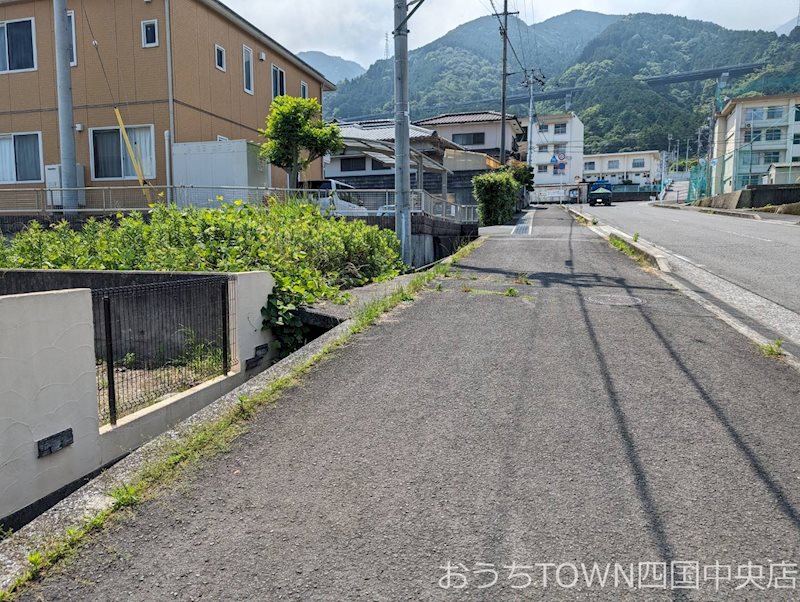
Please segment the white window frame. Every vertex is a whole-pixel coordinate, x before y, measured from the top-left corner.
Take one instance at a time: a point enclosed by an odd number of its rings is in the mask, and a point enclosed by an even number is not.
[[[21,184],[45,183],[45,170],[43,150],[43,136],[41,131],[29,131],[27,132],[20,132],[0,133],[0,137],[4,137],[11,136],[13,145],[13,136],[37,135],[39,142],[40,175],[40,180],[31,180],[4,182],[0,180],[0,185]],[[16,171],[16,156],[14,168]]]
[[[149,19],[141,21],[141,26],[142,48],[153,48],[158,47],[160,42],[159,38],[158,19]],[[155,26],[155,42],[151,44],[148,44],[146,38],[146,26],[151,25],[151,24]]]
[[[103,178],[95,177],[94,137],[94,132],[98,130],[105,131],[112,130],[116,130],[120,132],[121,153],[127,154],[128,150],[121,133],[121,128],[118,126],[101,126],[89,128],[89,132],[90,170],[91,180],[96,182],[111,181],[138,181],[137,175],[129,176],[124,176],[124,163],[121,177]],[[154,124],[132,124],[126,126],[126,131],[135,128],[150,128],[151,136],[153,143],[153,159],[152,172],[143,171],[145,179],[152,180],[157,178],[157,151]]]
[[[218,142],[222,142],[229,141],[229,138],[222,135],[217,135],[216,140]]]
[[[646,160],[644,159],[632,159],[632,164],[631,162],[632,169],[644,169],[646,165]]]
[[[243,70],[243,89],[247,94],[254,95],[254,76],[255,72],[254,63],[254,52],[249,46],[243,45],[242,53],[243,63],[242,62]],[[250,54],[250,88],[247,87],[247,77],[246,58],[248,51]]]
[[[0,74],[22,73],[38,71],[38,56],[36,34],[36,25],[34,17],[25,17],[27,18],[13,19],[4,21],[0,21],[0,25],[6,25],[10,23],[14,23],[26,21],[31,21],[31,28],[33,51],[33,68],[11,70],[13,69],[0,70]],[[11,62],[7,51],[7,57]],[[6,49],[8,52],[8,45]]]
[[[300,85],[300,97],[304,99],[308,99],[309,97],[309,87],[307,83],[307,82],[301,80]]]
[[[556,135],[566,135],[567,133],[567,123],[558,123],[554,124],[554,129],[553,134]]]
[[[77,40],[76,31],[77,27],[75,19],[75,12],[76,11],[72,10],[67,11],[68,18],[71,18],[71,28],[72,44],[73,56],[70,62],[70,67],[75,67],[78,65],[77,52]]]
[[[227,72],[227,53],[226,49],[218,44],[214,44],[214,61],[215,67],[219,70],[223,72]],[[218,62],[218,54],[221,49],[222,53],[222,59],[223,63],[221,67]]]
[[[620,163],[619,159],[613,159],[607,161],[607,169],[610,170],[616,170],[620,169]]]
[[[273,100],[279,96],[283,96],[286,95],[286,75],[285,71],[273,63],[271,66],[272,100]],[[283,91],[279,90],[279,92],[276,96],[275,91],[275,77],[276,71],[283,76]]]
[[[596,171],[596,161],[589,161],[584,163],[584,171]]]

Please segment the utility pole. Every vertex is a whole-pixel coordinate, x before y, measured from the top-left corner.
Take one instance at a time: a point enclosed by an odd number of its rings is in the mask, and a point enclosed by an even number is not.
[[[419,8],[425,0],[413,0],[407,4],[407,0],[395,0],[394,9],[395,75],[395,231],[401,243],[402,259],[407,265],[411,265],[412,259],[411,234],[411,221],[410,146],[409,130],[410,128],[408,68],[408,20]],[[414,7],[409,14],[409,5]],[[418,186],[422,188],[422,182],[418,182]]]
[[[544,85],[544,78],[538,76],[532,71],[526,74],[526,78],[523,83],[529,90],[529,120],[527,136],[528,137],[527,154],[527,164],[529,168],[533,168],[534,142],[533,144],[534,125],[536,122],[536,118],[534,98],[535,93],[534,84]]]
[[[698,165],[699,163],[701,151],[701,137],[703,129],[702,127],[698,129],[697,145],[696,149],[697,153]]]
[[[685,153],[685,171],[689,171],[688,167],[688,163],[690,146],[690,138],[687,138],[686,148]]]
[[[517,12],[509,13],[508,8],[508,0],[504,0],[504,9],[502,14],[496,16],[503,18],[500,31],[502,39],[502,67],[501,90],[501,136],[500,163],[505,166],[506,160],[506,149],[507,129],[506,124],[507,102],[508,54],[508,18],[509,14],[518,14]]]
[[[667,167],[666,173],[667,175],[670,171],[670,161],[672,157],[672,152],[671,145],[673,138],[672,134],[668,134],[668,144],[667,159],[667,163],[666,167]]]
[[[62,190],[61,199],[65,212],[78,209],[76,161],[76,150],[74,130],[73,98],[72,89],[70,48],[72,41],[68,20],[66,6],[66,0],[54,0],[54,33],[57,92],[61,173],[61,187],[67,190]]]

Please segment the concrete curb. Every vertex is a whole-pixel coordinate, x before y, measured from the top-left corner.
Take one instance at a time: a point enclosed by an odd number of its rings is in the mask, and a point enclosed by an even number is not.
[[[756,214],[746,213],[728,210],[724,210],[711,208],[700,208],[699,211],[701,213],[719,215],[749,219],[762,220],[762,217]]]
[[[645,241],[640,240],[634,241],[632,236],[613,227],[604,225],[602,226],[592,224],[589,228],[603,238],[607,240],[614,238],[618,239],[636,249],[652,267],[662,272],[671,273],[671,269],[667,257],[656,248]],[[592,223],[593,216],[587,215],[566,206],[566,210],[574,217],[578,217],[590,224]]]
[[[657,208],[677,210],[682,210],[695,211],[701,213],[716,215],[720,215],[762,221],[766,223],[773,223],[778,222],[784,224],[790,223],[788,220],[786,221],[768,218],[756,213],[749,213],[745,211],[741,211],[702,207],[670,204],[663,204],[657,203],[650,203],[649,206]],[[800,221],[794,223],[794,225],[800,225]]]

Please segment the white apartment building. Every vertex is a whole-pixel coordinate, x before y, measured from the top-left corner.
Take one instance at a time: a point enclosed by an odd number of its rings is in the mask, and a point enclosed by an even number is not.
[[[532,163],[535,173],[535,181],[537,185],[570,185],[581,179],[583,175],[584,151],[584,125],[574,112],[560,114],[538,115],[534,124],[533,133],[534,154]],[[527,136],[525,140],[519,141],[521,160],[527,161]],[[523,126],[527,129],[527,119],[522,119]]]
[[[502,128],[506,128],[505,150],[507,158],[513,158],[518,155],[518,138],[523,134],[522,123],[514,115],[507,115],[504,122],[499,112],[491,111],[446,114],[416,121],[412,125],[436,131],[437,136],[451,141],[463,149],[474,152],[484,153],[499,159],[501,146]]]
[[[791,164],[800,170],[800,93],[731,99],[716,117],[711,161],[712,173],[712,195],[741,190],[751,184],[761,184],[772,164]]]
[[[662,161],[660,151],[653,150],[649,151],[641,151],[585,155],[583,163],[583,178],[591,183],[598,180],[605,180],[612,184],[621,184],[628,181],[638,185],[648,185],[661,180]]]

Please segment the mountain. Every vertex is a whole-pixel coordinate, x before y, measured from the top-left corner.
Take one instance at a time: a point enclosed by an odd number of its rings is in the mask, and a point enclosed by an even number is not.
[[[357,62],[344,59],[338,56],[333,56],[317,51],[307,51],[298,53],[299,57],[321,73],[333,83],[338,84],[345,80],[356,78],[364,73],[367,70]]]
[[[461,25],[440,38],[409,53],[410,85],[410,98],[415,117],[422,117],[464,106],[470,103],[499,95],[501,41],[496,17],[486,16]],[[573,11],[530,26],[513,16],[509,20],[509,34],[520,61],[540,64],[543,72],[548,78],[556,77],[576,60],[587,43],[620,17],[585,11]],[[391,113],[393,100],[393,60],[381,60],[373,64],[364,75],[341,85],[335,96],[326,100],[326,117],[346,118]],[[510,56],[510,70],[521,71],[515,58]],[[516,76],[510,84],[510,89],[518,88],[520,76]]]
[[[774,32],[729,30],[715,24],[667,15],[656,15],[643,13],[626,16],[607,28],[587,44],[577,61],[560,76],[559,83],[566,87],[588,87],[574,96],[574,110],[579,113],[586,126],[586,146],[588,151],[599,152],[641,150],[645,147],[666,148],[668,134],[683,140],[697,138],[697,130],[710,117],[710,104],[716,93],[716,81],[710,80],[669,85],[650,86],[638,80],[644,77],[677,73],[734,64],[764,62],[765,68],[747,76],[732,80],[724,93],[731,97],[747,94],[773,94],[800,89],[800,45],[794,36],[780,37]]]
[[[800,27],[785,36],[765,31],[733,31],[712,23],[668,15],[641,13],[619,17],[581,11],[574,11],[529,27],[517,19],[510,19],[509,36],[520,62],[541,68],[547,80],[546,90],[575,87],[584,89],[573,94],[569,109],[577,112],[586,125],[586,152],[609,152],[668,148],[668,136],[697,144],[697,131],[709,119],[712,102],[724,102],[713,79],[668,85],[648,85],[643,78],[743,63],[763,62],[765,67],[748,75],[731,78],[723,94],[729,96],[773,94],[800,90]],[[499,108],[501,42],[495,17],[484,17],[460,26],[439,39],[410,53],[410,93],[412,120],[439,113]],[[342,119],[392,114],[393,61],[377,61],[364,75],[343,83],[334,97],[326,99],[326,116]],[[537,103],[538,113],[565,111],[565,100]],[[510,96],[527,95],[519,85],[519,74],[509,80]],[[527,114],[527,102],[509,109],[518,114]],[[511,53],[509,70],[520,71],[516,58]]]

